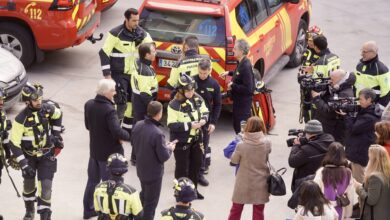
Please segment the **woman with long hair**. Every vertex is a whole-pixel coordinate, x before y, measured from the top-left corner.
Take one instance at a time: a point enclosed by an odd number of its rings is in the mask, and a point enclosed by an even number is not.
[[[390,121],[380,121],[375,124],[376,143],[383,146],[387,151],[390,156]]]
[[[367,167],[366,167],[364,183],[363,185],[355,181],[355,185],[356,191],[358,195],[362,205],[362,220],[388,220],[390,216],[390,206],[389,208],[390,200],[390,159],[388,154],[386,150],[380,145],[371,145],[368,153],[369,157],[369,161]]]
[[[231,163],[240,165],[240,166],[237,172],[233,195],[232,200],[233,204],[230,211],[229,220],[240,220],[244,204],[253,204],[253,220],[264,220],[264,205],[269,201],[269,197],[267,179],[270,173],[267,163],[268,158],[271,151],[271,144],[265,135],[265,127],[263,122],[258,116],[249,117],[245,127],[242,142],[238,143],[234,152],[231,158]]]
[[[347,167],[348,163],[345,155],[344,146],[338,142],[333,142],[329,147],[327,153],[324,158],[322,162],[322,166],[316,173],[314,180],[319,186],[324,194],[325,198],[327,198],[335,208],[339,216],[339,220],[351,216],[352,212],[352,208],[354,195],[353,180],[351,170]],[[347,196],[350,202],[350,204],[344,207],[337,203],[337,196]]]
[[[300,189],[300,193],[298,210],[293,220],[338,220],[338,215],[335,209],[325,197],[317,183],[313,181],[309,180],[304,182],[303,182]]]

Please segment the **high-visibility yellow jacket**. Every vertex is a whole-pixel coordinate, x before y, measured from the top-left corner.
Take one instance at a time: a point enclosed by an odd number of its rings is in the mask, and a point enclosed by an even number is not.
[[[197,211],[189,206],[183,206],[177,205],[176,207],[172,207],[161,212],[161,220],[175,220],[179,218],[179,219],[198,220],[205,220],[205,218],[203,214]]]
[[[169,103],[168,108],[168,112],[167,125],[170,130],[170,139],[173,140],[177,139],[181,143],[190,143],[199,135],[200,129],[195,129],[191,128],[193,122],[197,122],[203,119],[207,121],[208,119],[209,110],[207,108],[204,101],[201,96],[195,93],[193,97],[184,101],[179,101],[178,99],[174,99]]]
[[[320,56],[316,62],[315,61],[314,66],[313,77],[316,78],[322,77],[326,78],[330,77],[330,73],[335,70],[339,69],[341,65],[341,59],[336,55],[332,53],[331,53],[329,49],[325,49],[327,50],[321,51],[318,55]]]
[[[27,164],[27,160],[25,159],[24,154],[35,157],[40,157],[49,153],[51,146],[50,145],[50,135],[60,136],[62,121],[62,114],[61,110],[53,105],[42,103],[41,109],[37,111],[27,107],[17,115],[12,125],[10,142],[11,140],[11,148],[12,152],[19,164],[23,167]]]
[[[364,88],[369,88],[373,89],[376,93],[378,98],[378,101],[381,105],[386,106],[390,100],[390,74],[389,70],[386,65],[379,61],[378,56],[373,59],[368,61],[364,61],[360,60],[356,67],[356,71],[355,74],[356,78],[355,87],[356,97],[358,97],[360,91]]]
[[[107,215],[111,219],[130,219],[127,217],[131,216],[136,218],[143,215],[143,209],[139,193],[135,189],[121,181],[117,182],[113,180],[109,180],[101,183],[95,188],[94,197],[94,205],[95,211],[102,215]]]
[[[108,35],[102,48],[99,53],[101,64],[102,71],[104,76],[112,74],[130,74],[135,71],[135,67],[134,63],[138,57],[138,46],[143,43],[149,43],[153,42],[153,41],[149,34],[140,27],[130,32],[125,26],[125,24],[116,27],[109,31]]]

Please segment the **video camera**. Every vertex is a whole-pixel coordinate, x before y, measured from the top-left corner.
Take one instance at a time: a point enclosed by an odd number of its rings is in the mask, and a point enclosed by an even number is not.
[[[287,144],[288,147],[292,147],[294,145],[294,141],[297,137],[301,143],[305,142],[306,140],[305,136],[304,138],[304,133],[305,133],[303,129],[289,129],[288,132],[288,136],[297,136],[293,138],[290,138],[286,140]]]
[[[328,87],[330,84],[330,78],[322,78],[324,77],[317,78],[313,78],[313,77],[309,75],[305,75],[300,78],[300,82],[301,88],[307,91],[313,91],[311,90],[318,92],[325,91]]]
[[[359,111],[359,106],[356,101],[356,98],[354,97],[347,97],[345,98],[334,98],[330,100],[329,100],[328,104],[331,109],[335,111],[341,111],[347,113],[354,113]]]

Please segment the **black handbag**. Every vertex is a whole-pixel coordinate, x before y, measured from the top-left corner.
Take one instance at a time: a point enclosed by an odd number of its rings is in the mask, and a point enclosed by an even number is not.
[[[344,192],[343,194],[339,195],[337,191],[337,189],[335,189],[336,197],[336,201],[337,207],[345,207],[349,205],[350,203],[350,201],[348,197],[347,193]]]
[[[268,192],[272,195],[277,196],[282,196],[286,194],[286,188],[285,183],[282,177],[282,175],[288,170],[284,167],[276,171],[275,170],[273,166],[271,165],[269,161],[267,161],[269,169],[270,169],[270,175],[267,179],[268,188]]]
[[[363,218],[366,210],[366,206],[367,204],[370,208],[371,213],[370,220],[374,220],[374,211],[373,206],[368,205],[367,202],[367,197],[366,197],[363,204],[363,208],[359,219],[358,217],[356,220],[364,220]]]

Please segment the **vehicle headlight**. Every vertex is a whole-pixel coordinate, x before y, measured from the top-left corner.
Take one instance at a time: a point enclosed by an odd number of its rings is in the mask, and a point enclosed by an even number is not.
[[[6,89],[8,86],[8,84],[2,81],[0,81],[0,87]]]

